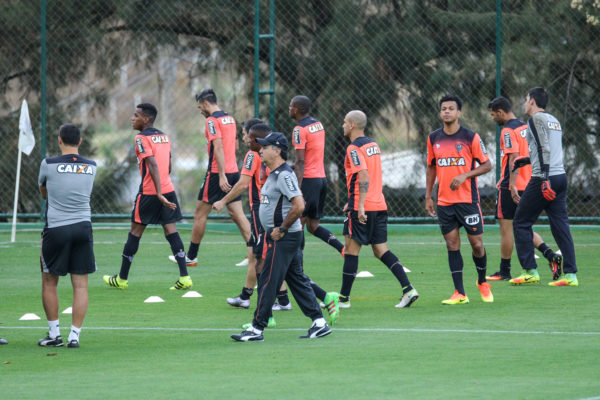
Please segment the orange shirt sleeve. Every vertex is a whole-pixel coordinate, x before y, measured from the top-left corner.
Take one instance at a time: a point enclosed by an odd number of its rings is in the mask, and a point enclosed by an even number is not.
[[[257,153],[252,151],[248,151],[244,159],[242,168],[241,175],[253,176],[260,167],[261,160],[260,157],[257,157]]]
[[[306,139],[307,134],[307,130],[305,128],[298,126],[296,126],[293,131],[293,144],[295,149],[298,150],[302,150],[306,148],[307,138]]]
[[[434,165],[435,163],[435,156],[431,142],[430,136],[429,138],[428,136],[427,143],[427,165]]]
[[[472,144],[472,157],[480,164],[485,163],[489,158],[487,151],[483,142],[481,138],[478,133],[475,133]]]
[[[519,148],[519,141],[516,132],[512,129],[507,127],[501,131],[501,135],[500,142],[501,148],[504,152],[504,154],[519,153],[520,149]]]
[[[356,173],[362,170],[366,170],[368,167],[363,153],[360,148],[353,145],[349,145],[347,149],[347,157],[349,161],[347,171],[348,175]]]
[[[154,156],[153,151],[152,144],[150,141],[148,136],[140,135],[136,135],[135,140],[135,148],[136,156],[140,162],[144,159],[150,156]]]
[[[210,142],[216,139],[220,138],[222,139],[221,127],[217,119],[212,117],[208,117],[206,120],[206,136],[208,141]]]

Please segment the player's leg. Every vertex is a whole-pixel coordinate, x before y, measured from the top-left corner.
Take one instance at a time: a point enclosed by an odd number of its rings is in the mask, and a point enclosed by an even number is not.
[[[210,214],[212,207],[211,203],[206,202],[198,199],[194,213],[194,221],[192,229],[191,237],[191,241],[187,253],[187,255],[190,260],[195,260],[197,257],[199,247],[205,233],[208,216]]]
[[[350,308],[350,294],[358,269],[359,253],[362,245],[358,242],[349,236],[345,236],[345,251],[343,269],[342,284],[340,292],[340,308]]]
[[[533,232],[533,238],[534,246],[537,250],[541,252],[544,257],[550,262],[552,262],[556,254],[544,241],[540,234],[536,233],[538,232]]]
[[[233,307],[248,308],[250,304],[250,299],[254,291],[254,287],[257,281],[256,266],[257,259],[256,258],[252,251],[252,246],[249,246],[248,263],[245,281],[240,294],[236,297],[226,299],[227,303]]]
[[[145,231],[146,226],[132,221],[130,232],[128,233],[128,237],[123,249],[122,258],[122,262],[119,274],[119,278],[122,280],[127,281],[129,272],[134,258],[139,248],[139,243],[144,231]]]
[[[327,182],[326,178],[304,178],[301,189],[306,202],[305,208],[303,212],[303,224],[306,224],[307,230],[312,234],[336,249],[341,254],[344,246],[330,231],[320,225],[320,219],[323,215],[325,201],[327,190]]]
[[[469,234],[467,235],[473,251],[472,257],[475,264],[478,276],[477,282],[477,286],[481,294],[482,300],[485,302],[493,302],[494,300],[491,290],[491,285],[486,281],[487,256],[483,241],[483,233],[477,235]]]
[[[500,233],[501,237],[500,244],[500,252],[501,258],[499,271],[486,278],[489,280],[507,280],[511,278],[511,258],[514,247],[513,224],[513,219],[498,219]]]
[[[71,281],[73,289],[72,323],[71,330],[68,337],[68,347],[79,347],[79,337],[88,306],[88,274],[75,274],[71,273]]]
[[[414,292],[410,297],[412,302],[400,308],[409,307],[418,297],[418,296],[407,275],[402,264],[396,255],[388,249],[387,242],[383,243],[373,244],[372,248],[374,256],[387,266],[388,268],[394,275],[402,287],[403,296],[410,292]]]
[[[236,200],[238,201],[233,201],[227,204],[228,211],[231,218],[237,226],[245,242],[249,241],[251,236],[250,223],[244,214],[241,200]]]
[[[49,330],[47,337],[37,342],[41,346],[62,346],[63,342],[60,334],[59,325],[59,317],[58,313],[59,304],[59,300],[57,292],[57,287],[59,276],[51,273],[42,272],[42,301],[48,324]]]
[[[460,250],[460,244],[461,244],[459,232],[459,228],[457,227],[443,235],[446,245],[448,254],[449,266],[454,286],[456,292],[463,296],[466,296],[463,283],[463,259]]]
[[[186,256],[183,243],[179,234],[176,228],[176,222],[171,222],[162,225],[166,240],[168,241],[172,251],[172,253],[178,265],[179,271],[179,278],[169,290],[185,290],[190,289],[193,285],[193,283],[187,269]]]

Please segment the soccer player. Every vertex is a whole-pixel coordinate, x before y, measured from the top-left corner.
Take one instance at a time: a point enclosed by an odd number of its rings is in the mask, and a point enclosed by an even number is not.
[[[91,221],[90,199],[97,170],[96,162],[85,158],[79,155],[79,147],[82,141],[79,128],[71,123],[60,126],[58,141],[62,156],[44,159],[41,163],[38,182],[41,196],[47,200],[46,223],[42,233],[41,255],[40,259],[42,278],[42,300],[49,327],[49,331],[46,337],[38,341],[38,346],[57,347],[64,345],[59,329],[59,319],[58,312],[59,302],[57,287],[60,276],[70,273],[73,290],[72,324],[67,343],[68,348],[78,348],[81,329],[88,305],[88,275],[97,270],[93,248],[93,235]]]
[[[350,308],[350,293],[358,267],[358,256],[362,245],[371,245],[374,255],[389,268],[401,285],[403,293],[399,302],[395,307],[402,308],[408,307],[418,299],[418,294],[411,284],[401,263],[395,255],[387,247],[387,207],[382,189],[381,151],[376,142],[364,134],[367,121],[367,117],[362,111],[354,110],[345,115],[343,126],[344,136],[349,138],[351,142],[347,149],[344,163],[345,167],[348,193],[348,203],[344,206],[344,210],[347,214],[344,224],[345,248],[342,285],[339,304],[341,308]]]
[[[267,247],[263,269],[258,278],[257,306],[251,326],[239,334],[231,335],[232,339],[243,342],[263,340],[263,331],[267,324],[275,299],[277,290],[285,278],[302,312],[313,321],[308,333],[300,338],[316,338],[329,335],[331,330],[323,317],[308,278],[303,272],[300,257],[300,250],[302,235],[302,227],[299,218],[304,208],[304,201],[295,175],[290,166],[286,163],[288,147],[288,141],[282,133],[273,132],[263,139],[258,137],[257,141],[262,147],[260,153],[263,161],[271,171],[261,190],[261,202],[259,210],[261,223],[265,231],[265,238]]]
[[[539,283],[540,279],[534,256],[534,248],[532,240],[532,227],[542,211],[546,210],[552,234],[561,251],[563,264],[550,262],[554,282],[549,282],[549,286],[578,286],[578,280],[576,276],[577,268],[573,241],[570,231],[566,204],[567,188],[567,178],[563,163],[562,132],[560,122],[552,115],[545,111],[548,101],[548,94],[543,87],[535,87],[528,91],[525,100],[525,113],[530,116],[528,120],[527,138],[530,154],[529,160],[523,160],[515,167],[530,161],[532,169],[532,177],[520,199],[514,218],[514,233],[518,258],[524,271],[522,275],[509,281],[515,285]]]
[[[458,96],[446,95],[439,101],[440,115],[443,126],[430,134],[427,141],[426,200],[426,210],[431,217],[437,217],[431,193],[437,177],[438,185],[437,214],[441,231],[446,242],[450,269],[455,289],[453,296],[441,302],[446,305],[465,304],[469,302],[463,284],[463,260],[460,250],[460,240],[459,227],[464,227],[473,252],[472,255],[478,274],[477,284],[484,302],[494,302],[490,287],[486,280],[486,269],[487,259],[482,237],[483,233],[483,223],[476,177],[490,171],[492,167],[483,142],[478,134],[458,124],[461,116],[462,102]]]
[[[194,222],[191,235],[191,241],[187,255],[188,266],[197,266],[197,256],[200,243],[204,236],[208,217],[212,209],[212,204],[222,199],[240,179],[236,156],[237,130],[235,118],[218,108],[216,93],[211,89],[205,89],[196,95],[197,106],[206,118],[205,127],[205,136],[207,140],[209,158],[205,180],[200,190],[194,216]],[[231,218],[236,224],[246,243],[250,241],[250,224],[243,212],[241,197],[239,195],[226,204]]]
[[[488,281],[511,280],[511,257],[514,245],[513,226],[513,218],[520,198],[531,176],[531,167],[526,165],[515,171],[513,165],[517,158],[529,157],[529,151],[526,137],[527,133],[527,125],[520,120],[514,115],[510,101],[504,97],[498,97],[489,102],[488,109],[493,120],[502,128],[500,137],[501,157],[501,177],[498,183],[497,208],[495,216],[499,223],[501,238],[501,252],[500,271],[486,277]],[[534,246],[547,258],[550,263],[562,263],[562,257],[551,250],[538,233],[533,232]]]
[[[176,227],[176,222],[182,219],[180,209],[174,187],[170,179],[171,163],[171,142],[168,135],[153,127],[158,112],[154,105],[147,103],[137,104],[132,120],[132,128],[140,132],[135,136],[135,150],[141,177],[141,182],[132,212],[131,221],[131,228],[122,253],[122,262],[119,274],[111,276],[106,274],[103,279],[107,285],[121,289],[128,289],[128,276],[134,257],[138,250],[140,240],[148,224],[161,224],[179,268],[179,278],[170,289],[175,290],[183,290],[191,288],[193,283],[187,271],[184,246]]]

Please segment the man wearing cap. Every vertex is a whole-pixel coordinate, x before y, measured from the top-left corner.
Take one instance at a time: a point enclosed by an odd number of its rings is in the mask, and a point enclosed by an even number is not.
[[[300,251],[302,235],[302,227],[299,219],[304,209],[304,202],[296,176],[287,162],[288,141],[282,133],[272,132],[265,138],[256,139],[261,146],[260,155],[271,172],[261,190],[259,214],[262,225],[265,231],[265,241],[267,248],[264,265],[258,281],[257,306],[251,326],[239,334],[231,335],[232,339],[243,342],[263,340],[263,330],[267,325],[270,312],[275,300],[277,290],[285,279],[302,312],[314,322],[307,333],[300,338],[316,338],[328,335],[331,331],[324,318],[317,302],[309,279],[302,270]]]

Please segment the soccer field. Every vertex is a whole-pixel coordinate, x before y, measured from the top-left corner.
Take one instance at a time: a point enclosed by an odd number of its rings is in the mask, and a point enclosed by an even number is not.
[[[126,229],[95,226],[95,250],[99,271],[89,277],[90,302],[78,349],[37,347],[36,341],[48,332],[41,300],[39,264],[39,230],[18,231],[16,244],[9,243],[10,233],[5,224],[0,231],[0,336],[10,341],[0,348],[0,399],[116,398],[173,399],[316,399],[600,399],[600,268],[597,262],[600,251],[599,227],[573,227],[581,286],[552,288],[546,285],[552,277],[543,259],[538,260],[542,284],[528,287],[512,287],[506,282],[493,283],[494,303],[483,303],[475,286],[476,272],[464,231],[462,251],[465,264],[464,284],[471,303],[460,306],[441,306],[440,301],[453,293],[444,241],[437,226],[390,226],[389,247],[412,272],[408,274],[421,297],[410,309],[395,309],[402,291],[391,273],[364,247],[358,268],[373,273],[373,278],[357,278],[352,291],[352,308],[343,311],[330,336],[313,340],[300,340],[310,324],[293,301],[294,310],[275,312],[277,328],[265,330],[265,342],[237,343],[229,335],[240,332],[242,323],[251,322],[256,296],[249,310],[230,308],[224,298],[237,296],[245,278],[245,268],[233,266],[245,257],[245,246],[233,225],[211,223],[199,251],[199,267],[189,269],[199,298],[182,298],[183,293],[167,290],[177,278],[177,267],[166,258],[171,253],[161,229],[147,229],[130,272],[128,291],[109,288],[102,281],[102,275],[118,273]],[[343,260],[333,249],[308,235],[305,253],[305,272],[325,289],[339,291]],[[488,255],[488,272],[495,272],[499,263],[499,234],[496,226],[487,226],[484,238]],[[71,305],[72,293],[68,277],[59,283],[60,312]],[[66,339],[71,315],[60,314],[61,332]],[[557,249],[547,227],[536,228],[552,248]],[[19,321],[24,313],[36,313],[41,320]],[[160,296],[164,303],[143,303],[150,296]],[[521,272],[518,262],[513,254],[513,276]],[[181,229],[183,242],[189,243],[190,230]],[[341,236],[341,225],[328,225],[336,235]]]

